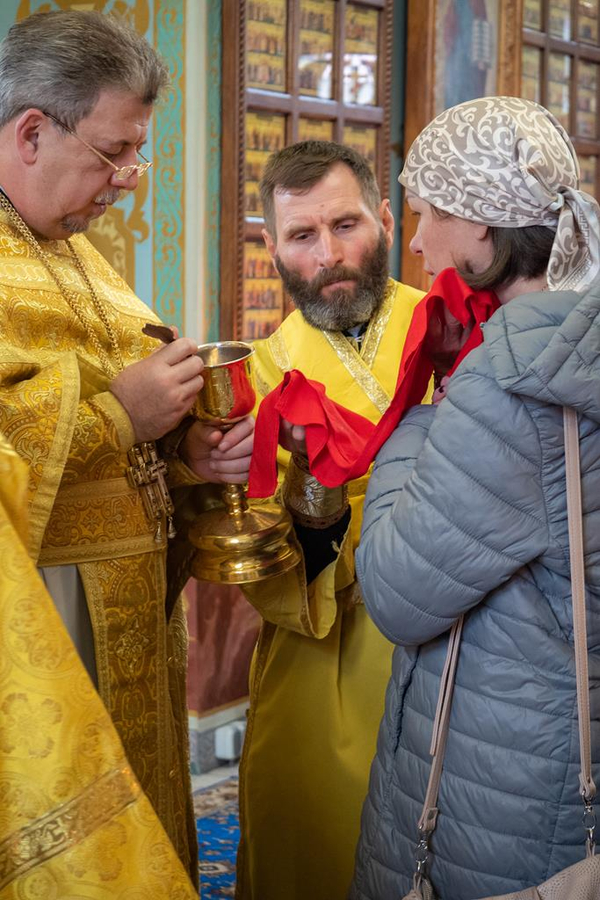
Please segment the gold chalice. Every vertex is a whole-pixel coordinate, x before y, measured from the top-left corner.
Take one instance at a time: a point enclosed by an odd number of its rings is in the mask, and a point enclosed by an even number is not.
[[[215,509],[200,514],[188,533],[189,540],[196,550],[192,564],[192,574],[199,579],[221,583],[240,584],[262,580],[288,571],[300,561],[300,553],[291,539],[292,519],[286,509],[274,503],[249,505],[243,485],[226,484],[223,491],[225,510]],[[197,350],[205,365],[203,372],[204,385],[191,411],[201,422],[227,430],[253,410],[255,405],[252,362],[253,347],[243,342],[225,341],[201,345]]]

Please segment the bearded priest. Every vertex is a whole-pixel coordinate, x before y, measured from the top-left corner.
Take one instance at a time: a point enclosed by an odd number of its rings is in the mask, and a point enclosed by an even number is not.
[[[240,772],[241,843],[238,858],[238,900],[345,900],[350,884],[361,813],[390,671],[392,647],[368,618],[355,577],[354,552],[358,542],[367,475],[337,489],[326,489],[309,473],[302,428],[284,424],[280,433],[280,489],[304,552],[304,563],[285,576],[244,590],[264,619],[253,663],[249,720]],[[294,369],[325,385],[329,398],[377,423],[394,394],[405,335],[421,293],[388,277],[388,253],[393,241],[394,222],[388,199],[382,199],[368,161],[351,148],[331,142],[307,141],[286,148],[269,157],[260,186],[265,222],[264,241],[296,309],[270,338],[256,343],[257,388],[263,398],[282,381],[285,372]]]

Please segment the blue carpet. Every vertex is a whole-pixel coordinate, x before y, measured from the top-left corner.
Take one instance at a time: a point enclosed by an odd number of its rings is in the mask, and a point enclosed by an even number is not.
[[[233,898],[235,894],[235,864],[239,835],[238,788],[238,778],[230,778],[211,787],[199,791],[194,794],[194,807],[196,815],[199,849],[201,896],[203,900],[218,900],[218,898]]]

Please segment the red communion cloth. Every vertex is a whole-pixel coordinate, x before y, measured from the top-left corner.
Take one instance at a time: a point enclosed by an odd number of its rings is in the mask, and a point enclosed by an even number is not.
[[[268,394],[260,405],[255,432],[255,449],[250,468],[248,497],[269,497],[275,492],[277,484],[276,458],[280,423],[283,418],[294,424],[305,426],[307,453],[311,472],[325,487],[335,487],[364,475],[375,456],[408,409],[420,403],[427,390],[434,368],[425,348],[425,340],[429,324],[433,317],[441,315],[443,304],[463,326],[476,323],[448,375],[453,372],[468,353],[483,341],[481,324],[489,319],[501,303],[492,291],[473,291],[451,267],[438,274],[430,290],[415,308],[404,346],[394,396],[387,410],[377,424],[329,399],[321,382],[308,379],[298,370],[287,371],[280,385]]]

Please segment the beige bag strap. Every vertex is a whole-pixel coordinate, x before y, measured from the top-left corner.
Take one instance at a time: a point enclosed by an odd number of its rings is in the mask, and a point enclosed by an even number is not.
[[[580,782],[582,797],[587,805],[595,798],[596,790],[591,771],[591,736],[586,612],[585,601],[585,581],[583,539],[583,523],[577,414],[574,410],[565,407],[563,411],[565,438],[565,455],[567,490],[567,505],[569,536],[573,615],[574,644],[577,686],[579,735],[581,763]]]
[[[430,751],[432,758],[432,765],[422,813],[418,824],[419,832],[431,833],[435,828],[438,810],[436,805],[437,801],[445,751],[446,742],[449,730],[449,723],[452,697],[464,618],[462,615],[454,624],[450,632],[448,648],[444,668],[442,673],[440,689],[434,721]]]
[[[421,898],[428,896],[433,898],[433,892],[426,875],[426,865],[429,854],[429,840],[436,826],[438,813],[437,802],[447,739],[449,731],[449,724],[452,697],[464,618],[460,616],[453,626],[450,632],[448,648],[444,668],[442,674],[437,706],[434,721],[430,751],[432,762],[422,813],[418,823],[419,839],[415,853],[415,870],[413,886],[413,892],[407,896]]]
[[[563,408],[567,500],[573,616],[573,625],[578,707],[579,735],[581,763],[580,784],[585,809],[583,823],[587,832],[586,851],[588,856],[593,855],[595,818],[591,803],[597,791],[591,773],[591,738],[584,564],[583,541],[583,527],[577,414],[574,410]],[[464,619],[462,615],[452,627],[434,721],[430,751],[432,763],[423,809],[418,825],[419,841],[416,852],[415,885],[425,876],[425,866],[429,853],[429,840],[436,826],[438,813],[437,803],[449,726],[452,696]]]

